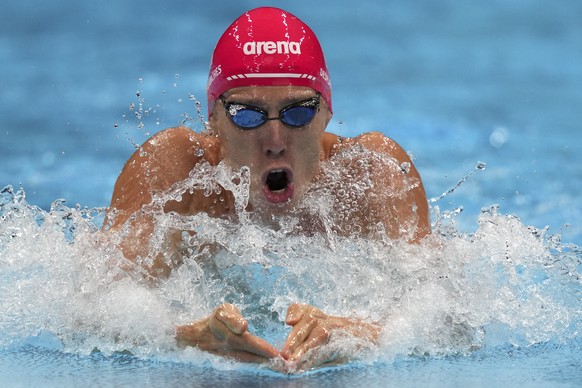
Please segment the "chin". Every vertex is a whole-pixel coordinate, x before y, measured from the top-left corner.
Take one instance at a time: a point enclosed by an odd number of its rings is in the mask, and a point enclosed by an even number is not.
[[[253,197],[253,194],[249,200],[250,205],[248,210],[256,212],[260,212],[265,213],[265,215],[281,214],[285,214],[295,209],[298,202],[298,200],[295,195],[284,200],[277,199],[273,200],[273,197],[269,195],[265,197],[265,193],[262,191],[258,191]]]

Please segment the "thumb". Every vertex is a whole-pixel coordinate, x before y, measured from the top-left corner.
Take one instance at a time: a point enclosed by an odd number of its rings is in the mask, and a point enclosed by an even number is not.
[[[214,314],[215,318],[224,324],[233,333],[238,335],[242,334],[247,331],[248,327],[248,323],[243,317],[237,307],[231,304],[222,304],[216,309]]]
[[[291,325],[292,326],[298,323],[303,317],[304,316],[307,305],[303,305],[296,303],[294,303],[288,308],[285,321],[287,325]]]

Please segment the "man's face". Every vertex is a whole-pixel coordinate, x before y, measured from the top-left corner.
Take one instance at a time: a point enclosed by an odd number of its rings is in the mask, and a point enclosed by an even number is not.
[[[210,122],[211,127],[221,140],[222,154],[224,161],[235,170],[245,166],[249,167],[251,175],[250,196],[250,203],[255,208],[267,210],[273,213],[283,212],[298,203],[302,198],[309,184],[318,172],[322,149],[321,140],[326,126],[331,118],[331,114],[324,101],[320,98],[320,107],[311,121],[302,127],[291,127],[279,120],[269,120],[254,129],[242,129],[233,123],[226,111],[224,103],[253,106],[267,112],[269,118],[279,117],[281,110],[294,104],[314,98],[318,95],[313,89],[306,87],[284,86],[280,87],[244,87],[232,89],[223,95],[224,99],[216,102]]]

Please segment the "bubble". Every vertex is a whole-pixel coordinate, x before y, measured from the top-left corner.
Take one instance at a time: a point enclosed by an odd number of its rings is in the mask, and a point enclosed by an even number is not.
[[[334,211],[326,189],[336,189],[345,177],[342,163],[326,165],[329,181],[310,196],[304,208],[306,220],[295,214],[259,222],[247,210],[251,171],[247,168],[233,170],[222,164],[199,163],[187,178],[164,192],[158,192],[142,210],[150,211],[155,222],[151,242],[168,264],[177,258],[167,254],[165,243],[168,230],[182,231],[181,264],[166,278],[151,282],[140,265],[152,265],[155,256],[139,258],[136,263],[126,260],[116,244],[129,233],[128,224],[105,236],[96,220],[97,214],[56,200],[48,211],[28,204],[23,191],[5,187],[0,193],[0,344],[7,345],[39,340],[70,353],[87,355],[96,347],[106,355],[125,349],[138,357],[161,355],[173,360],[183,358],[186,351],[175,348],[174,327],[203,318],[221,302],[236,303],[256,334],[273,343],[282,343],[290,331],[283,318],[292,302],[310,303],[333,315],[359,317],[368,322],[379,322],[383,328],[378,351],[371,360],[432,355],[453,357],[486,346],[527,346],[545,341],[563,341],[578,335],[580,249],[563,243],[559,237],[547,236],[544,229],[529,228],[514,216],[501,214],[498,205],[485,208],[476,221],[476,231],[469,235],[455,230],[453,217],[462,210],[432,208],[439,223],[430,239],[417,244],[378,238],[344,236],[333,229],[329,217]],[[164,205],[196,189],[215,195],[229,190],[235,201],[234,214],[220,218],[203,213],[181,216],[164,210]],[[357,185],[342,188],[350,201],[359,197],[370,182],[354,173]],[[300,225],[314,226],[318,222],[325,227],[321,233],[300,233]],[[353,234],[360,233],[359,226],[348,212],[343,213]],[[213,197],[223,207],[224,195]],[[347,154],[340,161],[348,161],[357,154]],[[214,357],[201,355],[201,361]],[[399,163],[391,164],[399,172]]]
[[[508,140],[509,138],[509,134],[508,130],[504,127],[498,127],[494,129],[489,138],[490,143],[493,147],[497,148],[501,148]]]
[[[401,164],[401,168],[403,172],[407,174],[409,173],[411,168],[411,164],[409,162],[405,162]]]

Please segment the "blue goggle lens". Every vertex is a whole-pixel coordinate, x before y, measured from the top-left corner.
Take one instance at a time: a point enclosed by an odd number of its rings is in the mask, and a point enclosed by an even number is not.
[[[251,109],[245,108],[240,109],[236,110],[232,109],[236,106],[231,106],[228,110],[231,120],[238,126],[242,128],[248,128],[248,129],[257,127],[263,124],[267,121],[267,117],[263,112]]]
[[[280,120],[287,125],[295,127],[299,127],[305,125],[311,121],[314,117],[316,113],[316,107],[310,106],[295,106],[281,112],[280,116]]]
[[[317,97],[294,104],[281,110],[278,117],[269,118],[266,112],[254,106],[235,103],[228,103],[222,99],[226,112],[234,124],[243,129],[252,129],[260,126],[270,120],[280,120],[285,124],[292,127],[301,127],[309,123],[315,116],[319,108],[319,94]]]

